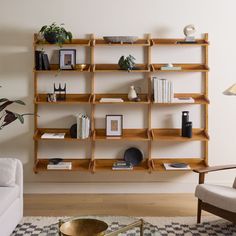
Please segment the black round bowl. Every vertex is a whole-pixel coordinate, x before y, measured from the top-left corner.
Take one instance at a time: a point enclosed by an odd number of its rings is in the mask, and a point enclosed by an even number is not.
[[[57,42],[57,37],[56,33],[51,32],[49,33],[45,33],[44,36],[45,40],[50,43],[53,44]]]
[[[133,166],[137,166],[138,165],[142,162],[143,158],[143,154],[142,153],[138,148],[133,147],[128,149],[127,149],[124,154],[124,159],[126,162],[130,162]]]

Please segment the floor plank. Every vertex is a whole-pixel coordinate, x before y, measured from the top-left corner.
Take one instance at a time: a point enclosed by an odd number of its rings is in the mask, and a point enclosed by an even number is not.
[[[193,194],[24,194],[24,216],[70,216],[93,215],[113,215],[136,216],[195,216],[196,214],[197,201]]]

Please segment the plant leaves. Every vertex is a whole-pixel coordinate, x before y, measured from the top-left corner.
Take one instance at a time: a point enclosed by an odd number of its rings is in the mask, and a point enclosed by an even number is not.
[[[13,103],[13,101],[9,101],[9,100],[5,102],[1,105],[0,106],[0,113],[2,111],[8,106]]]
[[[6,114],[4,118],[4,122],[6,122],[1,126],[5,126],[11,123],[17,119],[17,118],[14,113],[8,110],[6,110]]]
[[[0,101],[0,103],[8,101],[10,101],[6,98],[1,98]]]
[[[17,114],[19,113],[14,113],[14,115],[15,115],[18,120],[19,118],[19,121],[23,124],[24,123],[24,119],[23,115]]]
[[[23,101],[19,100],[15,100],[12,102],[22,105],[26,105]]]

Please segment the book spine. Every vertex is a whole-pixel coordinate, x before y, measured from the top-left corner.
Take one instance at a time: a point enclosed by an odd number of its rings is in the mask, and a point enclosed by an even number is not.
[[[162,80],[158,79],[158,83],[157,88],[158,92],[157,90],[157,102],[161,103],[162,101],[162,90],[161,85],[162,87],[161,82],[161,81]]]
[[[38,70],[42,70],[43,68],[42,59],[43,61],[42,56],[43,52],[41,51],[36,50],[35,53],[35,69]]]
[[[157,91],[158,87],[157,83],[158,81],[156,77],[153,77],[153,90],[154,102],[157,102]]]

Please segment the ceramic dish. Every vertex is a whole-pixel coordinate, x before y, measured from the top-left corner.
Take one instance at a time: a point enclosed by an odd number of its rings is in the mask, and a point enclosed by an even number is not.
[[[130,162],[133,166],[137,166],[138,165],[142,162],[143,158],[143,155],[141,151],[137,148],[132,147],[132,148],[127,149],[124,154],[124,159],[126,162]]]
[[[136,36],[104,36],[103,39],[108,43],[133,43],[137,41],[138,39],[138,37]]]

